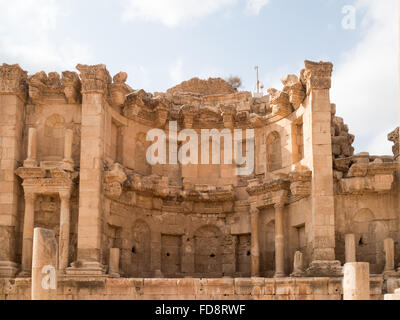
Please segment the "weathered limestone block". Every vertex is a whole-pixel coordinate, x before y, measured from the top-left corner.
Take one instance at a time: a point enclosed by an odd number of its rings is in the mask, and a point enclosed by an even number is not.
[[[292,113],[293,112],[293,108],[290,102],[290,98],[288,93],[276,90],[277,89],[269,89],[268,92],[270,96],[270,105],[272,109],[272,114],[280,116],[285,117]]]
[[[196,115],[197,111],[197,108],[191,105],[183,105],[180,110],[183,120],[185,128],[190,129],[193,127],[194,119]]]
[[[0,95],[9,94],[16,95],[20,97],[24,102],[27,98],[28,90],[27,80],[28,76],[27,72],[21,69],[18,64],[12,65],[4,64],[0,66]]]
[[[56,238],[53,231],[39,228],[34,229],[33,249],[32,272],[32,300],[51,300],[56,299],[57,291],[57,251],[58,251]]]
[[[352,263],[357,262],[356,259],[356,250],[355,235],[353,234],[346,234],[345,237],[345,259],[346,263]]]
[[[168,90],[167,93],[172,94],[176,92],[187,93],[191,93],[203,95],[231,94],[238,92],[231,85],[224,80],[220,78],[210,78],[207,80],[202,80],[198,78],[194,78],[183,82],[179,85],[175,87]]]
[[[289,95],[289,100],[296,110],[298,109],[303,102],[306,96],[306,92],[304,87],[297,76],[295,75],[288,75],[280,80],[283,82],[284,87],[283,91],[288,93]]]
[[[57,94],[64,94],[64,87],[62,83],[61,84],[61,79],[59,74],[55,72],[49,73],[48,75],[43,71],[33,75],[28,78],[29,90],[29,96],[34,104],[44,104],[46,96]]]
[[[343,284],[344,300],[370,300],[370,270],[369,263],[347,263],[344,267],[344,275]]]
[[[115,199],[120,197],[122,193],[122,185],[127,179],[127,177],[122,166],[120,164],[116,163],[114,164],[113,164],[110,170],[104,173],[105,188],[105,192],[106,196],[112,199]]]

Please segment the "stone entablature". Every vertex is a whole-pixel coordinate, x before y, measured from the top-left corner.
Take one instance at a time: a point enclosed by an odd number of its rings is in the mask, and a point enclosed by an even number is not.
[[[399,137],[400,133],[400,127],[399,127],[396,129],[388,135],[388,140],[394,143],[393,149],[393,153],[395,157],[395,159],[400,159],[400,141]]]

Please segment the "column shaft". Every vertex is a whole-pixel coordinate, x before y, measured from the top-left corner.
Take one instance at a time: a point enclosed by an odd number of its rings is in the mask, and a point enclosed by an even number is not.
[[[285,277],[284,252],[284,233],[283,216],[284,204],[279,204],[275,206],[275,260],[276,266],[275,273],[275,277]]]
[[[259,210],[255,209],[251,211],[251,232],[252,230],[251,237],[251,271],[252,277],[256,277],[260,276],[260,258],[259,237]]]
[[[31,272],[32,266],[32,252],[33,244],[34,222],[34,209],[35,195],[30,193],[25,194],[25,213],[24,218],[23,237],[22,260],[22,273],[28,276]]]
[[[68,266],[70,234],[70,194],[66,195],[60,195],[61,200],[60,221],[60,227],[59,248],[59,270],[65,270]]]

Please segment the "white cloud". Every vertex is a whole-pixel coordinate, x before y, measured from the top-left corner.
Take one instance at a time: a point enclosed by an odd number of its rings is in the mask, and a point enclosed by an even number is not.
[[[123,20],[128,21],[130,20],[141,19],[154,22],[154,21],[158,21],[169,27],[174,27],[184,22],[194,19],[198,19],[213,13],[223,8],[236,2],[236,0],[204,0],[200,1],[196,0],[127,0],[123,0],[124,11],[123,16]]]
[[[185,77],[183,69],[183,61],[180,59],[178,59],[175,63],[175,64],[170,67],[169,72],[171,80],[173,85],[176,85],[180,83],[185,80]]]
[[[139,19],[154,22],[160,22],[168,27],[175,27],[181,24],[194,19],[200,19],[237,3],[238,0],[160,0],[121,0],[124,10],[122,17],[124,21],[129,21]],[[260,11],[265,5],[269,3],[269,0],[245,0],[247,13],[258,15]]]
[[[73,69],[77,63],[81,61],[90,62],[93,57],[88,46],[73,41],[72,39],[59,37],[57,33],[57,28],[59,21],[67,16],[67,12],[66,8],[62,6],[61,1],[49,0],[0,0],[0,6],[2,9],[0,12],[0,62],[13,63],[18,63],[31,72],[35,72],[44,69],[48,71],[67,69]]]
[[[332,102],[337,104],[338,116],[343,117],[348,124],[352,133],[356,135],[356,152],[366,151],[377,154],[391,154],[391,143],[387,141],[386,135],[398,125],[398,54],[398,11],[397,0],[358,0],[357,5],[358,24],[356,28],[363,28],[365,33],[364,37],[353,49],[346,53],[341,63],[337,64],[333,79],[332,94]],[[360,16],[366,9],[366,16]]]
[[[251,14],[258,15],[263,7],[269,3],[269,0],[247,0],[246,9],[247,12]]]

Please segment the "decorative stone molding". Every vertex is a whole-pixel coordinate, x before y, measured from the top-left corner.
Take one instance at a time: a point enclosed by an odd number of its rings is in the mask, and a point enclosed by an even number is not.
[[[80,73],[82,81],[82,93],[85,94],[94,93],[107,94],[108,90],[108,87],[111,83],[111,77],[105,65],[97,65],[91,66],[78,64],[76,68]]]
[[[394,143],[393,149],[393,153],[395,157],[396,160],[400,159],[400,144],[399,133],[400,129],[399,127],[396,129],[388,135],[388,140]]]
[[[64,93],[68,103],[73,104],[77,104],[81,103],[81,82],[79,78],[79,76],[76,72],[72,72],[66,71],[62,73],[62,83],[64,87]]]
[[[26,71],[25,71],[17,64],[13,65],[3,64],[0,68],[0,95],[9,94],[17,95],[19,97],[25,102],[27,98],[28,89],[27,80],[28,76]]]
[[[305,68],[301,74],[301,80],[303,84],[307,87],[307,94],[309,94],[312,89],[331,89],[331,80],[333,68],[333,64],[329,62],[314,62],[305,60]]]
[[[44,103],[44,96],[64,94],[64,88],[61,82],[60,76],[58,73],[54,72],[47,74],[43,71],[40,72],[33,75],[28,78],[29,90],[29,96],[34,104],[40,104]]]

